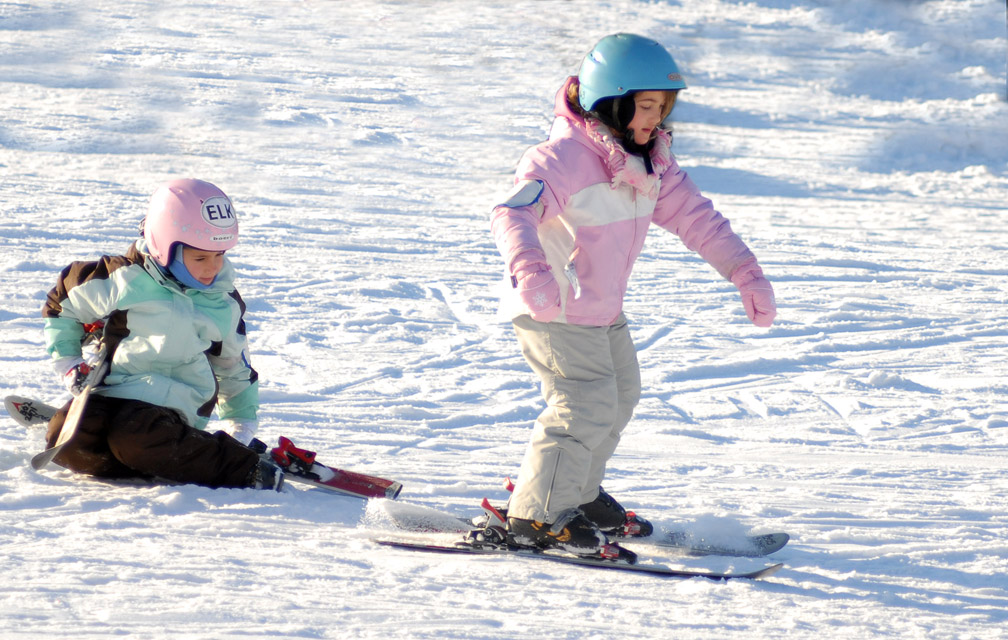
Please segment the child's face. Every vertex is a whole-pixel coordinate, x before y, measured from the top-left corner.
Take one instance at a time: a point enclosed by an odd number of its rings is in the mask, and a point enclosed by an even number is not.
[[[636,144],[642,145],[647,143],[652,133],[662,121],[663,109],[666,97],[665,92],[661,91],[642,91],[634,94],[635,108],[635,114],[628,126],[628,130],[633,132],[633,139]]]
[[[224,252],[208,251],[193,248],[186,246],[183,250],[183,263],[191,275],[204,285],[210,285],[214,280],[223,267]]]

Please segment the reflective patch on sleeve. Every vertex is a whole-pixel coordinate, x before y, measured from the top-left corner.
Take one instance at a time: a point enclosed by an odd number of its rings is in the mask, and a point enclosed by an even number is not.
[[[515,208],[527,206],[534,204],[538,202],[544,190],[544,182],[537,180],[524,180],[518,182],[509,194],[505,201],[498,205],[510,208]]]

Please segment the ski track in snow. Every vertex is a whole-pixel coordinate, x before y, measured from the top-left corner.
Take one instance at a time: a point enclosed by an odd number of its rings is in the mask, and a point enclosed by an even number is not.
[[[824,1],[402,2],[0,3],[0,296],[2,390],[62,403],[63,391],[43,357],[39,310],[58,270],[70,261],[125,250],[156,184],[178,174],[210,179],[232,196],[241,214],[242,240],[233,252],[262,390],[261,437],[286,435],[330,464],[400,480],[405,502],[474,515],[483,496],[504,500],[501,478],[515,474],[541,398],[495,305],[501,262],[488,231],[488,210],[507,189],[520,153],[549,130],[553,93],[596,39],[616,29],[644,33],[670,46],[690,85],[676,109],[674,150],[680,162],[755,251],[776,289],[780,317],[769,331],[749,326],[733,287],[667,233],[651,233],[625,301],[642,366],[645,395],[608,472],[606,488],[664,529],[685,526],[701,533],[785,530],[793,541],[772,558],[788,566],[766,582],[668,581],[504,559],[455,559],[377,548],[363,502],[291,486],[281,493],[108,483],[28,466],[43,434],[0,419],[0,562],[7,577],[0,602],[3,637],[288,638],[778,637],[1001,638],[1008,620],[1008,364],[1006,199],[1005,5],[988,0]],[[658,558],[676,565],[748,568],[761,560]]]

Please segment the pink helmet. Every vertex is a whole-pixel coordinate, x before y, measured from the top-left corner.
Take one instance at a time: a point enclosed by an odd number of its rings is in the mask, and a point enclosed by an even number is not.
[[[173,247],[178,243],[208,251],[225,251],[236,245],[238,237],[238,224],[232,201],[215,185],[196,179],[176,179],[161,185],[152,196],[147,216],[144,223],[144,235],[150,255],[161,265],[167,267],[172,260]]]

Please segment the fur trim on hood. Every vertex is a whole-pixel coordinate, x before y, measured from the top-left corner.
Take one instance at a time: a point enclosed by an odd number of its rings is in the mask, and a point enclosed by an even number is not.
[[[666,131],[658,129],[650,153],[654,174],[647,173],[644,163],[628,152],[613,134],[610,128],[594,117],[585,118],[572,111],[567,101],[568,88],[576,79],[572,75],[556,94],[554,113],[558,119],[551,130],[550,139],[560,137],[566,128],[572,137],[580,138],[580,142],[602,157],[612,178],[612,186],[614,190],[625,183],[645,196],[656,200],[660,184],[660,177],[672,166],[671,139]],[[566,126],[558,126],[562,118]]]

